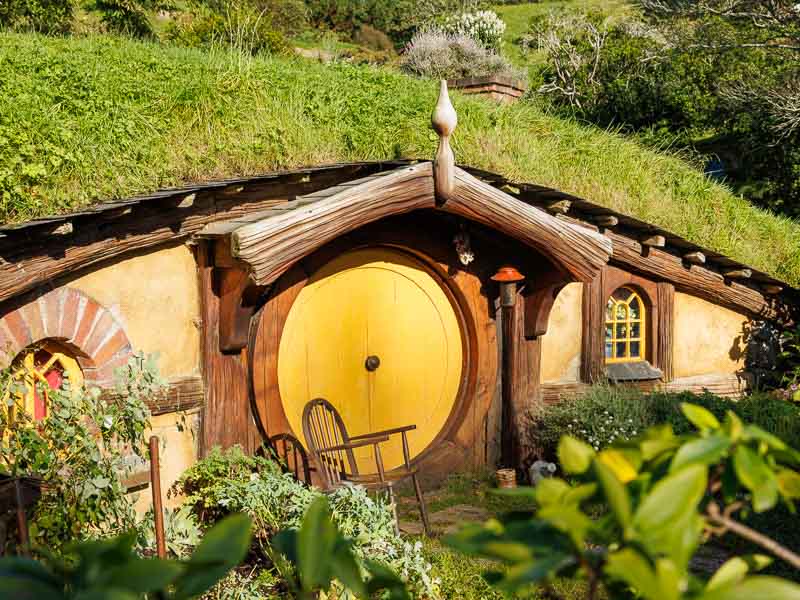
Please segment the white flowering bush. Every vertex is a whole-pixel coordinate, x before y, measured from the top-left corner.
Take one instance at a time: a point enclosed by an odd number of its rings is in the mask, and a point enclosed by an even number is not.
[[[444,28],[446,32],[458,35],[465,35],[476,41],[484,48],[498,52],[502,45],[502,37],[507,26],[493,10],[481,10],[473,12],[468,12],[448,18],[445,22]]]
[[[633,419],[621,417],[605,410],[602,414],[588,421],[580,421],[575,417],[567,426],[567,434],[582,439],[587,442],[597,451],[610,445],[615,442],[627,440],[639,434],[639,430]]]
[[[471,36],[461,33],[448,32],[442,29],[432,28],[418,31],[406,47],[401,60],[401,68],[409,74],[437,79],[452,79],[498,75],[514,78],[519,78],[523,75],[516,69],[500,54],[483,46]]]

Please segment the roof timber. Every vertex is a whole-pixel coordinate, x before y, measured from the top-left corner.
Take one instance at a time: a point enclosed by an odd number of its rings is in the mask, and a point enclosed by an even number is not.
[[[288,206],[319,190],[356,184],[360,179],[417,163],[414,159],[393,161],[335,164],[219,181],[160,191],[149,195],[95,205],[83,211],[0,228],[0,303],[44,285],[56,285],[58,280],[87,268],[155,246],[186,242],[211,223],[240,218],[250,218],[251,214]],[[462,170],[524,203],[544,210],[555,201],[570,200],[568,214],[557,217],[604,233],[616,246],[610,263],[659,279],[667,278],[683,290],[752,316],[783,320],[786,302],[797,302],[797,292],[788,284],[754,268],[747,280],[725,279],[724,271],[749,267],[650,224],[560,191],[532,184],[514,182],[496,174],[464,166]],[[646,235],[664,235],[665,246],[644,251],[638,241]],[[706,261],[699,264],[692,257],[702,253]],[[672,264],[668,274],[664,269],[664,260]],[[672,270],[682,266],[685,271]]]
[[[265,285],[272,283],[298,260],[339,236],[379,219],[420,209],[437,209],[484,224],[524,243],[552,259],[572,280],[589,281],[595,277],[611,256],[611,242],[602,236],[578,226],[563,221],[530,206],[479,180],[460,169],[454,169],[450,190],[445,202],[437,202],[434,190],[434,167],[428,162],[403,168],[343,185],[298,198],[293,211],[268,211],[258,218],[236,219],[226,223],[210,225],[199,233],[201,237],[229,237],[231,256],[247,265],[254,284]]]

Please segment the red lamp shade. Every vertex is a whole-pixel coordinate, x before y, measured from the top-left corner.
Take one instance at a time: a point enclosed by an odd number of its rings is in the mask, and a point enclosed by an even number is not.
[[[491,280],[502,283],[518,282],[523,280],[524,276],[514,267],[509,265],[505,265],[500,267],[496,273],[491,278]]]

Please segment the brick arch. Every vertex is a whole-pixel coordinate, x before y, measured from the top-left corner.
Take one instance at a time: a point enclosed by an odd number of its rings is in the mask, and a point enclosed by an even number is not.
[[[7,313],[0,318],[0,366],[4,365],[28,346],[43,340],[58,341],[73,350],[88,383],[107,386],[113,382],[114,369],[127,363],[133,351],[123,326],[110,310],[79,290],[67,286],[49,292]]]

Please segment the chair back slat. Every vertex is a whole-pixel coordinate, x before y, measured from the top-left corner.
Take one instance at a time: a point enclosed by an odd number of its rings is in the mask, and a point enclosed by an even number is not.
[[[278,458],[284,471],[293,474],[296,479],[305,483],[311,485],[310,467],[307,453],[299,440],[291,434],[287,433],[282,433],[270,437],[267,441],[267,445],[273,454]],[[263,445],[257,452],[258,455],[267,456]]]
[[[350,449],[327,451],[323,449],[350,443],[349,437],[343,421],[335,407],[329,402],[321,397],[311,401],[305,406],[302,420],[305,439],[322,475],[326,488],[332,488],[338,486],[346,473],[358,474],[354,453]]]

